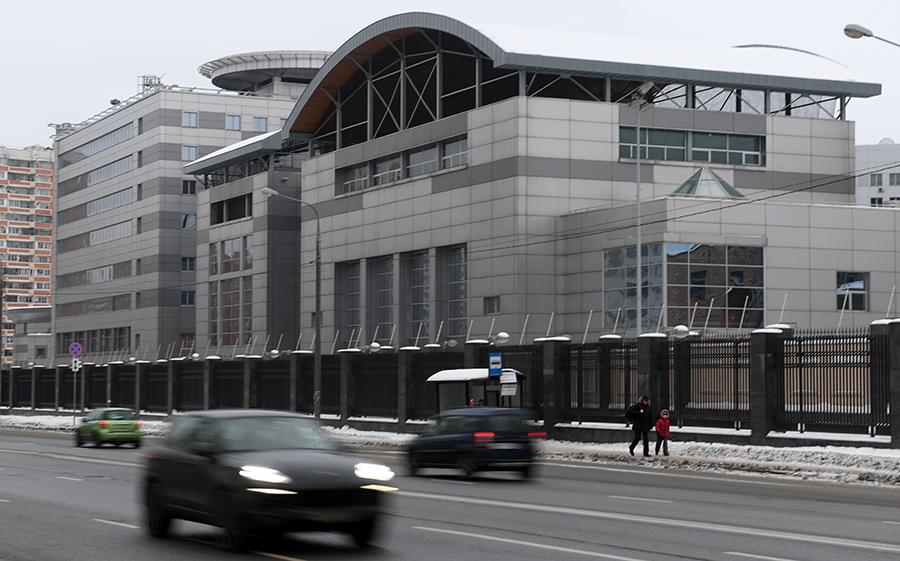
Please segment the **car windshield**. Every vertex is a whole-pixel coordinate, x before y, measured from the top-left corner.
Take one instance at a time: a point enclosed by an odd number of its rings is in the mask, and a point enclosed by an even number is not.
[[[224,419],[219,424],[222,451],[250,451],[292,449],[337,450],[338,445],[326,437],[319,429],[314,421],[310,419],[285,417],[259,417],[255,418],[246,418]]]
[[[108,420],[134,420],[136,417],[134,411],[128,410],[111,410],[106,412],[105,417]]]

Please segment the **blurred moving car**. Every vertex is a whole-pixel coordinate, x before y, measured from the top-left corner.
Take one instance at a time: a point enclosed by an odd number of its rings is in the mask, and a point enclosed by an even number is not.
[[[409,467],[412,474],[416,475],[421,468],[458,468],[466,478],[479,471],[517,471],[527,478],[531,475],[535,449],[534,440],[547,435],[536,423],[534,413],[526,409],[508,408],[469,407],[443,411],[432,419],[436,421],[411,442],[407,447]]]
[[[181,519],[218,526],[223,529],[223,546],[235,550],[244,549],[248,535],[315,530],[334,530],[349,533],[360,547],[372,540],[385,492],[394,489],[383,485],[395,475],[387,466],[371,463],[343,452],[340,446],[326,437],[313,418],[289,412],[252,410],[213,410],[189,413],[178,417],[165,440],[147,452],[143,496],[149,533],[155,537],[165,536],[172,519]]]
[[[140,428],[141,422],[137,417],[134,410],[127,408],[101,408],[89,412],[82,420],[81,424],[77,426],[75,433],[75,446],[80,448],[85,442],[90,442],[99,447],[106,443],[110,443],[118,446],[122,444],[131,444],[137,449],[141,444],[141,432]]]

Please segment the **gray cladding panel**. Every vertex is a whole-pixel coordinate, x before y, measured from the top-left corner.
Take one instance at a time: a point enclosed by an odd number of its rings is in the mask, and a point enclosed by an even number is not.
[[[365,143],[338,150],[334,155],[335,168],[341,168],[361,162],[385,156],[462,134],[468,131],[468,115],[464,113],[443,119]]]
[[[199,128],[206,129],[225,130],[225,113],[201,111],[199,114],[198,123]]]

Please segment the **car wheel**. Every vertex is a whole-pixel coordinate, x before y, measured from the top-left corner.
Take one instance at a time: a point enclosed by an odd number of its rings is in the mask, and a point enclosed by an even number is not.
[[[76,431],[74,442],[75,447],[81,447],[83,443],[83,442],[79,433],[77,432]]]
[[[240,551],[245,548],[247,541],[247,534],[244,522],[239,508],[225,491],[220,492],[219,511],[219,526],[223,529],[222,542],[222,547],[231,551]]]
[[[93,439],[95,447],[101,447],[103,444],[103,442],[99,434],[100,433],[94,433],[94,437]]]
[[[530,464],[520,469],[521,470],[522,478],[527,479],[531,478],[533,472],[532,467]]]
[[[133,443],[133,447],[136,449],[140,448],[141,447],[141,443],[140,440],[135,440]]]
[[[368,545],[372,539],[375,531],[375,519],[369,519],[353,525],[350,532],[356,545],[359,547],[364,547]]]
[[[167,533],[171,520],[161,503],[160,497],[161,489],[158,484],[150,484],[147,488],[145,500],[146,506],[146,520],[148,530],[151,536],[157,538],[164,537]]]
[[[459,457],[456,463],[457,468],[462,472],[462,477],[465,479],[470,479],[474,475],[477,470],[477,467],[473,459],[468,457]]]

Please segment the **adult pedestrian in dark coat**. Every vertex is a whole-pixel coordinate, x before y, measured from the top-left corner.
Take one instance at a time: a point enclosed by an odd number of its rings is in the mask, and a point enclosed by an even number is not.
[[[628,450],[633,457],[634,450],[638,443],[643,439],[643,455],[649,458],[649,432],[653,424],[653,416],[649,396],[642,396],[639,401],[631,406],[626,413],[626,417],[632,424],[632,429],[634,432],[634,438]]]

